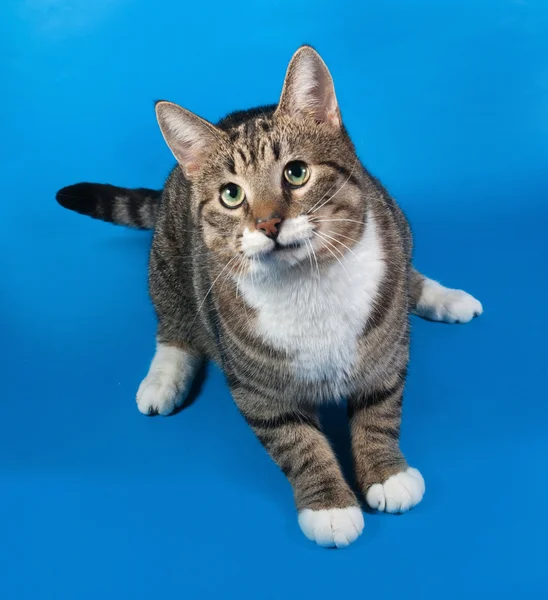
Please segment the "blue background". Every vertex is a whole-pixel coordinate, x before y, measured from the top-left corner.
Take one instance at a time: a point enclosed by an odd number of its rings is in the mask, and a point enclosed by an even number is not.
[[[205,2],[104,0],[4,0],[0,9],[0,94],[2,213],[0,252],[1,415],[0,422],[0,595],[5,599],[169,598],[330,598],[334,597],[431,598],[515,598],[525,594],[548,595],[547,504],[546,298],[548,290],[548,4],[544,1],[336,1]],[[83,180],[130,186],[160,187],[173,162],[154,121],[153,100],[166,97],[214,121],[230,110],[276,101],[291,53],[304,41],[316,46],[332,70],[345,121],[364,162],[385,183],[408,213],[416,234],[416,262],[421,270],[449,285],[467,289],[483,302],[486,314],[469,325],[449,326],[413,320],[412,359],[401,441],[408,458],[425,476],[428,491],[420,507],[401,517],[367,513],[364,535],[346,551],[326,551],[305,540],[296,523],[290,487],[237,413],[220,372],[212,366],[197,401],[173,418],[146,418],[137,412],[133,397],[153,352],[155,323],[145,284],[149,234],[116,228],[63,210],[53,200],[58,187]],[[344,455],[344,417],[331,409],[328,428]]]

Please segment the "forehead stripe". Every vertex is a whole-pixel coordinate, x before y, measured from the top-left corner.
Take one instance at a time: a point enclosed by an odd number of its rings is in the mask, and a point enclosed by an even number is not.
[[[228,157],[225,162],[226,167],[229,172],[233,174],[237,174],[236,173],[235,163],[233,157]]]
[[[238,152],[244,165],[246,165],[248,164],[248,160],[245,154],[242,149],[237,149]]]
[[[318,162],[318,166],[326,166],[336,171],[348,179],[348,182],[356,185],[360,185],[357,179],[352,173],[352,172],[345,167],[333,161]]]

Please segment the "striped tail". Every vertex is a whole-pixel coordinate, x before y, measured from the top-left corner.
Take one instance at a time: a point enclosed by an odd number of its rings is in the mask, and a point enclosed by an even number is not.
[[[66,208],[94,218],[113,223],[141,229],[154,229],[162,191],[142,188],[130,189],[118,187],[106,184],[79,183],[61,189],[56,193],[56,198],[60,205]]]

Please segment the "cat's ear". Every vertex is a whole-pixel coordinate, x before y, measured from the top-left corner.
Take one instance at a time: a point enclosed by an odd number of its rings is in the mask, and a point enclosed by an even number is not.
[[[190,176],[198,170],[207,156],[223,137],[223,132],[210,123],[191,112],[173,103],[165,101],[160,101],[155,104],[156,115],[163,137],[186,175]]]
[[[337,127],[341,127],[341,119],[332,78],[328,69],[324,62],[317,52],[311,46],[301,46],[293,56],[288,67],[280,100],[277,110],[277,114],[286,114],[294,117],[305,116],[310,116],[321,122],[327,122]]]

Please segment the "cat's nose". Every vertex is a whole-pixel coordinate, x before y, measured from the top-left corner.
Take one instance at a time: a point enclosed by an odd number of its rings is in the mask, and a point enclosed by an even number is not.
[[[256,229],[259,230],[266,235],[269,239],[276,239],[278,235],[280,226],[283,219],[279,215],[275,214],[265,219],[256,219]]]

